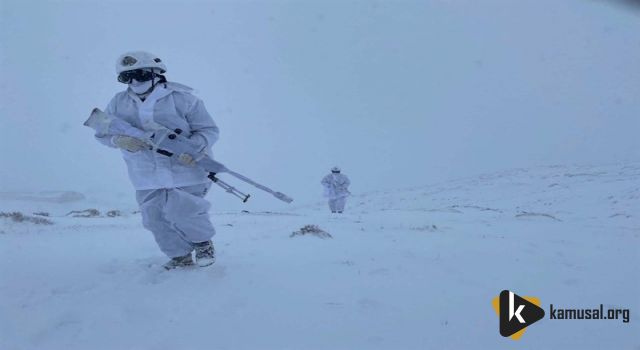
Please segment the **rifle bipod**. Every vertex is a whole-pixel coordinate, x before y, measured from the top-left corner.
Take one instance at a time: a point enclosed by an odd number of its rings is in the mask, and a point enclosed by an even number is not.
[[[208,176],[207,177],[216,184],[225,190],[226,192],[231,194],[241,199],[243,203],[246,203],[250,196],[250,194],[245,194],[232,186],[228,184],[216,177],[216,173],[210,172]]]

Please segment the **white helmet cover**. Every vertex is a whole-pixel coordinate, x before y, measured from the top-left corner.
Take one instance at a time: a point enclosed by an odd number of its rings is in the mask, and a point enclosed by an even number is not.
[[[159,57],[151,53],[143,51],[131,51],[123,54],[117,59],[116,66],[116,72],[119,74],[125,71],[146,68],[160,69],[160,74],[165,73],[167,69],[165,65]]]

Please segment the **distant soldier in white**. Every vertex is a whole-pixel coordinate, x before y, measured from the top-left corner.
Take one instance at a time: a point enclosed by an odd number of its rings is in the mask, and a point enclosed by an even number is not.
[[[211,204],[204,198],[211,185],[204,170],[194,166],[194,160],[189,154],[182,154],[177,160],[153,152],[139,139],[126,136],[96,135],[97,140],[110,147],[120,148],[136,193],[136,197],[141,211],[143,226],[152,232],[159,247],[171,260],[163,266],[168,269],[193,265],[192,253],[195,249],[196,262],[200,267],[215,263],[215,251],[211,239],[216,232],[207,213]],[[180,129],[182,134],[200,143],[203,150],[209,154],[211,146],[218,140],[219,130],[200,99],[191,94],[192,89],[178,83],[168,82],[164,75],[167,69],[159,57],[147,52],[138,51],[121,54],[116,63],[117,80],[127,85],[127,89],[116,94],[107,107],[106,114],[119,118],[142,130],[151,131],[156,123],[172,130]]]
[[[332,213],[341,213],[343,212],[347,197],[350,195],[348,188],[350,181],[346,175],[342,174],[340,168],[334,166],[331,170],[331,174],[326,175],[322,180],[321,183],[324,187],[324,194],[328,199],[329,206]]]

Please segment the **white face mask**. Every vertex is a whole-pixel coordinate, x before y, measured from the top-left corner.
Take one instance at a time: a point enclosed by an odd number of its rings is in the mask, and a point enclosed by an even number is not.
[[[143,94],[149,90],[152,86],[152,80],[151,80],[144,82],[139,82],[134,79],[133,79],[129,85],[129,87],[134,93],[139,94]]]

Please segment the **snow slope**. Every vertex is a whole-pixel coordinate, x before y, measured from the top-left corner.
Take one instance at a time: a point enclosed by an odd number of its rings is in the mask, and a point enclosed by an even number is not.
[[[491,299],[504,289],[539,297],[544,305],[584,308],[631,308],[631,320],[543,320],[530,327],[516,346],[531,349],[637,349],[640,345],[640,286],[638,281],[640,261],[640,162],[602,166],[562,166],[512,170],[421,187],[355,195],[348,204],[348,213],[342,216],[330,215],[324,203],[290,207],[288,212],[214,212],[218,261],[212,268],[165,272],[158,266],[165,261],[149,233],[143,229],[130,198],[100,194],[49,193],[0,193],[0,211],[49,211],[53,225],[39,225],[0,218],[0,349],[410,349],[513,348],[513,341],[498,335],[498,319],[491,307]],[[124,217],[79,218],[64,216],[68,211],[85,209],[122,210]],[[306,224],[317,224],[334,238],[288,237]],[[215,191],[210,196],[226,196],[223,192]]]

